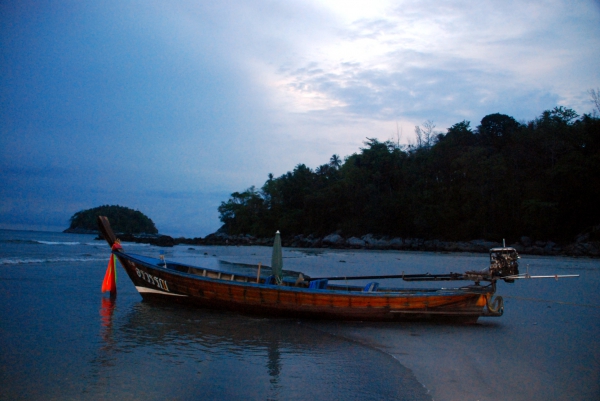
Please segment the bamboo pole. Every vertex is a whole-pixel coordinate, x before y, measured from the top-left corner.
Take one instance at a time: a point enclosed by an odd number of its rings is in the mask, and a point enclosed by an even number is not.
[[[375,279],[403,279],[406,281],[440,281],[463,280],[470,280],[462,274],[457,273],[443,274],[432,274],[426,273],[424,274],[411,274],[389,275],[376,275],[354,276],[339,276],[329,277],[305,278],[310,281],[325,279],[333,281],[338,280],[352,280]]]

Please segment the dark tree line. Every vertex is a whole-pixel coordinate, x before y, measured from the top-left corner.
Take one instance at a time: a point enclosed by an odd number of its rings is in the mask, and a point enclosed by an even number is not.
[[[467,120],[449,127],[445,134],[433,132],[431,122],[417,130],[417,144],[404,147],[391,141],[382,142],[367,138],[364,148],[341,161],[336,155],[313,171],[304,164],[297,165],[294,170],[276,178],[271,175],[260,190],[254,187],[235,193],[219,207],[220,218],[229,234],[247,234],[266,237],[278,230],[287,235],[324,235],[340,230],[346,236],[370,233],[393,236],[461,240],[481,238],[493,240],[513,240],[525,235],[538,239],[561,241],[571,241],[574,235],[600,223],[600,119],[591,115],[578,116],[572,109],[557,107],[524,124],[505,114],[492,114],[484,117],[474,129]]]
[[[77,212],[70,219],[70,229],[98,230],[97,220],[97,216],[106,216],[109,220],[112,228],[116,233],[138,234],[142,233],[151,234],[157,234],[158,232],[153,221],[141,212],[130,208],[117,205],[105,205]]]

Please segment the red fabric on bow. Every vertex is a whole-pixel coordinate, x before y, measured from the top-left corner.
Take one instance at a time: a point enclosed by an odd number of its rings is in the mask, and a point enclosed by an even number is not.
[[[113,253],[110,258],[105,276],[103,281],[102,288],[102,293],[109,291],[112,296],[116,296],[117,287],[116,286],[116,257]],[[118,249],[123,249],[119,242],[116,242],[112,245],[111,250],[114,251]]]

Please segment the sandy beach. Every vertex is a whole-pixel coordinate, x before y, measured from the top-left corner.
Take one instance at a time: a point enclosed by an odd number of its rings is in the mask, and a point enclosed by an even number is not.
[[[500,289],[501,294],[516,294],[505,296],[505,315],[497,319],[481,319],[477,325],[442,325],[421,323],[376,325],[370,324],[316,324],[319,329],[371,346],[390,354],[403,365],[412,370],[416,377],[427,389],[434,400],[596,400],[600,394],[600,342],[597,337],[600,332],[600,306],[596,291],[598,287],[598,272],[594,271],[594,280],[587,275],[576,282],[552,282],[542,290],[538,282],[530,281],[516,284],[522,288]]]
[[[580,279],[534,280],[498,284],[497,294],[504,297],[505,314],[499,318],[480,318],[478,324],[466,325],[405,322],[393,323],[338,322],[260,317],[145,302],[119,267],[118,297],[113,302],[99,291],[109,257],[106,245],[89,235],[0,231],[0,315],[4,318],[0,327],[0,400],[29,399],[237,399],[486,400],[600,400],[600,294],[600,260],[523,256],[520,268],[534,274],[581,274]],[[390,251],[361,251],[284,248],[284,270],[300,271],[313,277],[339,275],[458,272],[486,267],[489,259],[486,254],[448,254]],[[255,271],[258,263],[269,265],[272,250],[268,247],[182,246],[163,248],[127,243],[123,245],[131,252],[157,257],[164,250],[166,258],[202,266]],[[416,284],[451,287],[454,282]],[[413,286],[400,280],[388,284],[396,286]]]
[[[505,298],[505,314],[499,318],[481,318],[476,325],[457,325],[426,323],[377,324],[371,323],[303,322],[312,327],[375,348],[392,356],[400,363],[411,370],[434,400],[598,400],[600,395],[600,296],[597,291],[600,286],[600,260],[525,256],[521,261],[521,272],[529,266],[530,274],[581,274],[579,279],[522,280],[513,284],[499,283],[497,294]],[[460,271],[485,267],[489,256],[480,254],[447,254],[382,251],[320,251],[285,249],[284,267],[314,275],[342,270],[351,274],[362,272],[388,273],[425,271],[436,273],[449,270]],[[213,252],[224,259],[267,260],[269,249],[258,248],[214,247]]]

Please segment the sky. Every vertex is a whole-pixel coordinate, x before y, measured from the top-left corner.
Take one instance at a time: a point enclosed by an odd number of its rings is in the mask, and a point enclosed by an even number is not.
[[[414,144],[414,127],[431,120],[441,134],[454,124],[467,119],[474,128],[487,114],[504,113],[524,123],[557,106],[572,108],[580,114],[594,112],[589,91],[600,87],[600,2],[596,0],[467,1],[419,0],[298,0],[160,1],[156,0],[41,1],[0,1],[0,229],[61,231],[69,226],[69,219],[75,212],[102,205],[119,205],[142,211],[154,221],[161,234],[202,238],[221,227],[217,208],[233,192],[262,186],[271,172],[276,178],[302,163],[313,169],[328,162],[333,153],[345,157],[359,151],[367,137]]]

